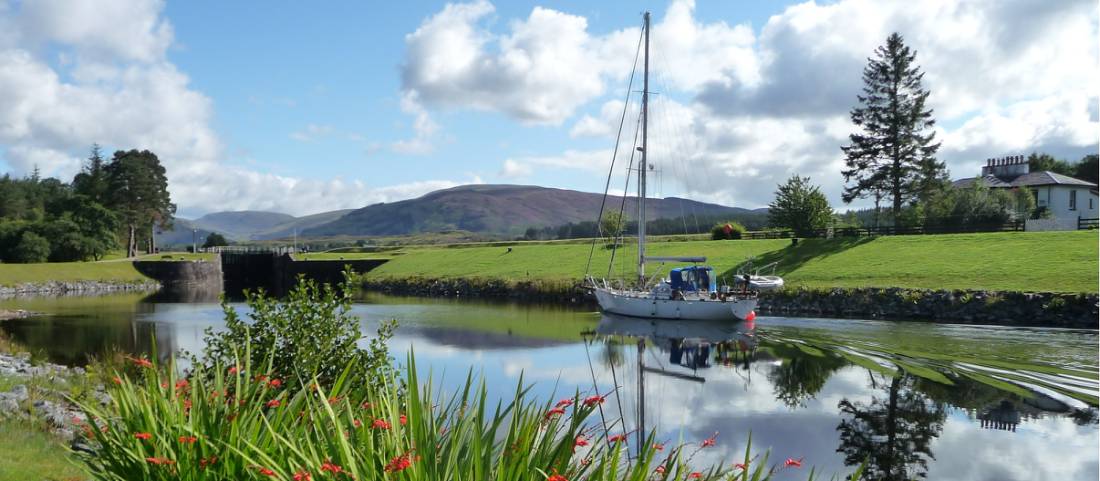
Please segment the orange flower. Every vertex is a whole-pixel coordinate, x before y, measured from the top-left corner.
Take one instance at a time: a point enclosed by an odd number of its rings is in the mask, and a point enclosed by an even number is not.
[[[748,464],[749,463],[735,463],[734,466],[735,469],[746,470],[747,470]]]
[[[574,402],[574,400],[572,399],[566,398],[566,399],[559,400],[555,406],[555,407],[560,408],[571,406]]]
[[[372,406],[373,405],[369,402],[365,401],[361,403],[360,407],[363,409],[370,409]]]
[[[574,445],[574,451],[576,447],[583,447],[589,445],[589,443],[587,439],[582,436],[578,436],[575,438]]]
[[[385,420],[378,418],[380,419],[375,419],[372,423],[372,427],[374,428],[387,430],[391,428],[391,424]]]
[[[553,475],[552,473],[552,475],[548,477],[546,481],[568,481],[568,479],[564,476],[557,473],[556,468]]]
[[[229,368],[228,369],[228,375],[236,375],[238,374],[239,370],[238,366],[233,366]]]
[[[273,471],[267,468],[261,467],[257,467],[258,471],[261,475],[263,475],[271,477],[277,476],[277,474]]]
[[[800,458],[796,460],[792,458],[788,458],[785,462],[785,467],[793,467],[798,468],[802,466],[802,462],[803,458]]]
[[[655,469],[655,473],[660,474],[664,474],[666,471],[666,469],[664,465],[660,465]]]
[[[583,401],[584,405],[590,407],[594,405],[601,404],[605,401],[605,396],[594,395],[588,397]]]
[[[171,465],[176,463],[169,459],[165,458],[151,457],[144,458],[148,463],[156,465]]]
[[[402,414],[399,417],[399,423],[402,425],[406,425],[407,423],[407,419],[406,415]]]
[[[265,403],[265,407],[270,408],[272,408],[279,407],[281,403],[278,399],[273,399]]]
[[[698,479],[702,478],[702,474],[699,472],[693,472],[688,475],[688,479]]]
[[[719,432],[715,432],[715,434],[701,442],[701,448],[705,448],[707,447],[714,446],[716,443],[716,438]]]
[[[564,415],[565,412],[563,408],[554,408],[550,410],[546,414],[545,418],[548,419],[556,415]]]
[[[112,380],[116,385],[121,385],[122,383],[122,381],[120,377],[118,376],[114,376]]]
[[[258,374],[255,376],[255,380],[258,382],[262,382],[266,381],[268,377],[264,374]]]
[[[218,459],[217,456],[211,456],[208,458],[201,458],[199,463],[200,469],[204,469],[208,466],[211,466],[216,463]]]
[[[653,449],[657,451],[663,451],[664,447],[665,446],[661,443],[654,443],[652,446]]]
[[[187,444],[191,444],[197,441],[197,437],[193,436],[181,436],[178,438],[179,442]]]
[[[192,407],[192,401],[189,399],[184,399],[182,404],[184,408],[185,412],[189,412]]]
[[[625,442],[627,438],[625,434],[619,434],[617,435],[609,436],[607,441],[613,443],[618,442]]]
[[[311,481],[311,473],[304,471],[299,471],[293,474],[293,481]]]
[[[322,464],[320,471],[325,472],[331,472],[334,474],[340,473],[344,470],[338,465],[331,463],[331,459]]]
[[[175,389],[179,390],[183,390],[189,387],[189,382],[185,379],[180,379],[182,380],[178,380],[175,384]]]
[[[410,453],[404,453],[390,460],[384,468],[384,471],[389,472],[397,472],[402,471],[410,467],[417,458],[413,459]]]
[[[282,381],[279,379],[273,379],[268,382],[269,386],[273,388],[278,388],[282,385]]]
[[[143,358],[139,358],[129,357],[129,358],[134,365],[141,368],[153,368],[153,364],[147,359]]]
[[[136,438],[142,440],[148,440],[152,438],[151,434],[147,432],[139,432],[132,435]]]
[[[354,419],[353,422],[353,424],[355,428],[359,428],[362,426],[362,422],[360,420],[356,419]]]

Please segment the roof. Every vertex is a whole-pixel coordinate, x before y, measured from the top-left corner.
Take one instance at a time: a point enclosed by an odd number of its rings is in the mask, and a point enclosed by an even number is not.
[[[1040,171],[1022,175],[1013,179],[1009,183],[992,175],[959,179],[952,183],[953,187],[964,188],[968,187],[974,183],[976,179],[982,179],[986,186],[997,188],[1022,187],[1035,186],[1054,185],[1083,186],[1096,188],[1097,184],[1056,173],[1048,171]]]

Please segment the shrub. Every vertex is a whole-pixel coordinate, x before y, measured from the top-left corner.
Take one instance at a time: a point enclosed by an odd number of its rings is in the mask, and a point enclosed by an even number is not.
[[[251,346],[245,355],[253,365],[271,362],[271,374],[287,382],[297,385],[317,381],[326,386],[331,385],[347,366],[355,366],[351,375],[355,382],[369,382],[390,366],[386,342],[392,334],[395,322],[383,323],[365,350],[358,345],[361,338],[359,318],[350,313],[352,303],[350,282],[351,272],[345,272],[345,281],[337,287],[301,278],[282,301],[269,297],[262,291],[245,293],[252,323],[245,322],[233,307],[224,302],[225,327],[223,331],[206,330],[203,360],[193,359],[209,368],[219,364],[231,364],[239,354],[235,350],[236,346]]]
[[[711,238],[714,240],[725,240],[740,239],[743,233],[747,231],[745,227],[736,221],[726,221],[728,222],[716,224],[711,230]]]
[[[19,263],[35,263],[46,262],[50,253],[50,245],[46,238],[28,230],[23,232],[18,242],[14,247],[11,254],[13,261]]]

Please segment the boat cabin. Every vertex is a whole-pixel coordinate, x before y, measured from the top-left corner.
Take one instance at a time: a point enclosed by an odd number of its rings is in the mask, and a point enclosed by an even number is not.
[[[717,292],[717,280],[712,267],[706,266],[690,266],[686,267],[675,268],[670,271],[670,285],[672,290],[677,290],[681,292],[699,292],[710,293]]]

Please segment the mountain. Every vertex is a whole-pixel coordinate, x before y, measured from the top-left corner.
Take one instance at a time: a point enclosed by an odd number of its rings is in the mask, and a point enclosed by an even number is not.
[[[534,186],[512,185],[467,185],[432,192],[418,198],[396,202],[376,204],[352,211],[330,222],[305,230],[299,234],[311,237],[400,235],[449,230],[462,230],[474,232],[515,235],[530,227],[556,226],[572,222],[594,221],[598,214],[603,196],[600,194]],[[749,210],[671,197],[663,199],[648,199],[647,204],[647,216],[650,220],[697,215],[734,215],[754,212]],[[608,196],[607,203],[609,208],[621,206],[622,197]],[[636,199],[627,198],[625,210],[629,213],[636,212]]]
[[[192,221],[193,226],[200,228],[221,233],[231,238],[241,240],[250,240],[254,234],[267,231],[278,226],[296,220],[293,216],[281,213],[260,211],[232,211],[230,212],[219,212],[207,214]]]
[[[189,246],[192,242],[194,229],[194,238],[200,246],[208,234],[217,232],[233,240],[241,241],[291,238],[296,231],[300,234],[304,230],[331,222],[353,210],[345,209],[297,217],[281,213],[261,211],[234,211],[210,213],[194,220],[176,217],[172,230],[157,233],[157,244],[164,246]]]

